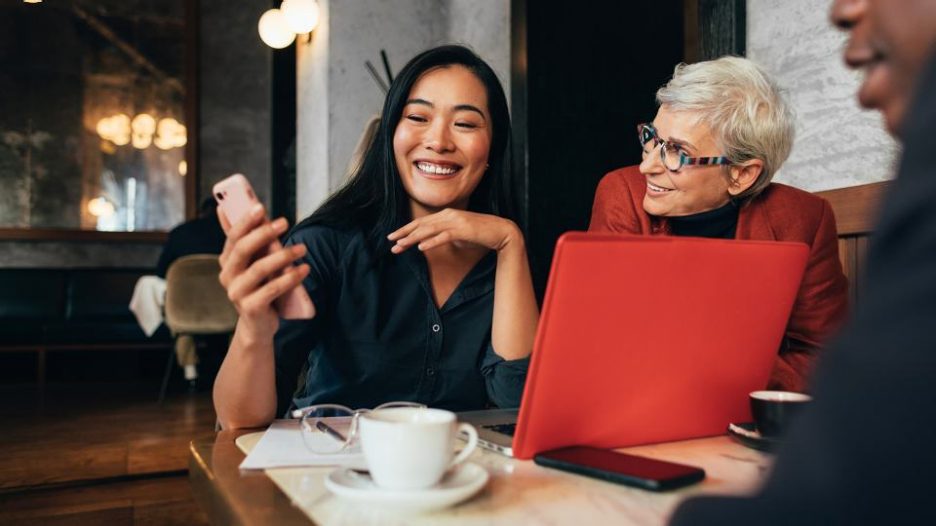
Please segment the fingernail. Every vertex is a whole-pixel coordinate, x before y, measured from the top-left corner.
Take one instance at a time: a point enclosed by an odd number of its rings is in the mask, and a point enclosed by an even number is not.
[[[301,245],[295,245],[291,247],[293,253],[298,256],[304,254],[306,251],[306,247],[307,246],[299,244]]]
[[[287,226],[287,221],[283,218],[277,218],[273,223],[273,228],[278,231],[284,230]]]
[[[252,207],[250,211],[251,215],[256,216],[260,215],[263,211],[263,207],[262,204],[258,203]]]

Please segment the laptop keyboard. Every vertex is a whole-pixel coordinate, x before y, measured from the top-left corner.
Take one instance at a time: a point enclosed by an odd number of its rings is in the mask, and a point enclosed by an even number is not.
[[[515,435],[516,423],[510,423],[508,424],[484,425],[481,427],[510,436]]]

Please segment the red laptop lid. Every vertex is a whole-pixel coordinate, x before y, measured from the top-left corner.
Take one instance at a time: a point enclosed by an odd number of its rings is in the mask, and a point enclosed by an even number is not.
[[[573,445],[613,448],[723,434],[729,422],[750,421],[748,393],[766,386],[807,261],[808,247],[800,243],[566,233],[557,243],[513,445],[514,457],[529,458],[541,451]]]

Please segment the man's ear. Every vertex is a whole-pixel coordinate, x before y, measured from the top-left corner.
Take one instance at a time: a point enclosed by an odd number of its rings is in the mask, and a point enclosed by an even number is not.
[[[739,195],[747,190],[756,182],[763,171],[764,163],[761,159],[752,159],[741,164],[729,166],[729,184],[728,191],[731,196],[735,196]]]

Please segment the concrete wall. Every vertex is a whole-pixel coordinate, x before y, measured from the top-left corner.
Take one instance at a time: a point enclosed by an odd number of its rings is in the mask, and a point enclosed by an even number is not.
[[[311,42],[300,42],[297,51],[297,215],[302,218],[312,212],[328,194],[343,182],[348,161],[368,118],[381,110],[384,95],[364,67],[368,59],[383,74],[379,51],[385,49],[395,75],[412,56],[430,47],[446,43],[462,43],[471,47],[490,63],[501,79],[508,93],[510,44],[509,0],[371,0],[341,1],[319,0],[323,16]]]
[[[465,44],[473,49],[490,64],[498,76],[510,101],[510,36],[511,32],[510,5],[509,0],[449,0],[447,4],[448,12],[446,16],[447,26],[447,37],[451,42]]]
[[[812,0],[747,0],[747,55],[773,74],[786,90],[797,114],[797,137],[791,156],[774,180],[814,191],[854,186],[889,179],[894,173],[897,145],[884,131],[879,113],[859,108],[856,97],[861,74],[846,69],[841,54],[846,39],[844,34],[833,28],[828,21],[829,2]]]
[[[243,173],[250,179],[259,198],[269,207],[271,196],[271,100],[272,50],[259,39],[257,24],[260,17],[270,6],[269,0],[200,0],[200,44],[201,48],[200,77],[200,196],[208,196],[214,183],[235,172]]]

